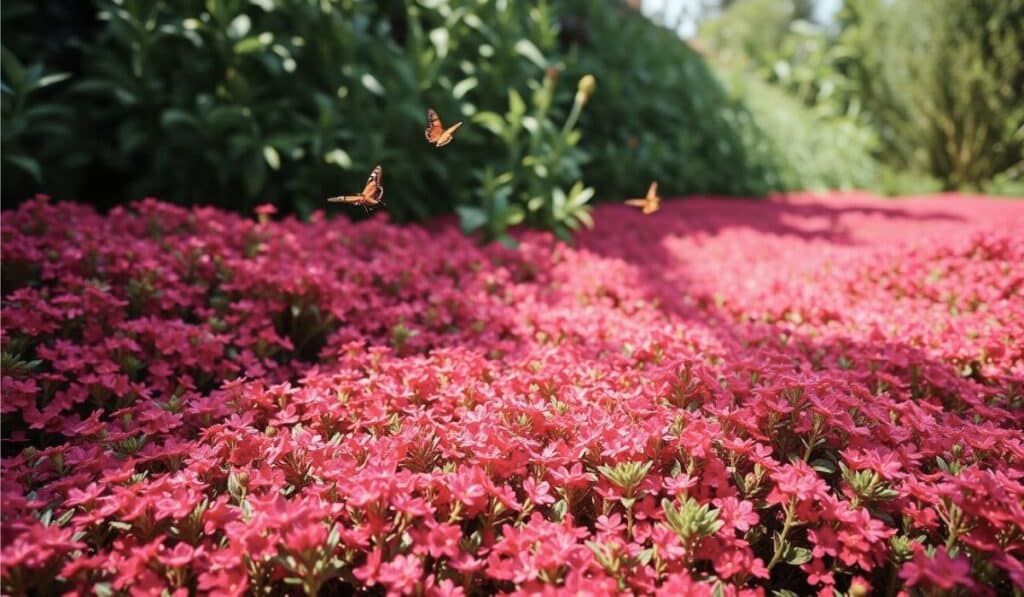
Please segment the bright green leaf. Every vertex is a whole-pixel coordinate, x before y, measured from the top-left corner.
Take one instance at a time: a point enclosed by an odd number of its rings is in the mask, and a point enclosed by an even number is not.
[[[265,161],[269,165],[271,169],[276,170],[280,169],[280,157],[278,152],[273,146],[265,145],[262,150]]]
[[[532,62],[540,68],[547,68],[547,62],[540,50],[529,39],[520,39],[514,46],[515,51]]]

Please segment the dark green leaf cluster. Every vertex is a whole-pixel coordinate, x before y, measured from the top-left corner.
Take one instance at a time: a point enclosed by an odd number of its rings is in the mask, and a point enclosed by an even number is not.
[[[553,230],[562,237],[591,222],[587,204],[595,197],[616,200],[641,194],[651,180],[659,179],[664,195],[704,192],[751,195],[774,190],[784,183],[767,153],[752,150],[755,131],[747,111],[723,90],[704,60],[668,30],[655,25],[622,2],[599,0],[551,0],[535,2],[460,0],[183,0],[179,1],[95,0],[93,25],[86,24],[54,54],[38,43],[53,24],[46,10],[33,2],[5,2],[3,74],[3,196],[11,203],[38,191],[105,205],[152,195],[180,203],[214,204],[243,211],[267,202],[304,216],[324,206],[324,197],[358,191],[372,166],[383,163],[388,210],[399,221],[458,211],[464,228],[504,240],[507,227],[521,223]],[[466,120],[455,143],[438,150],[424,141],[425,109],[433,106],[446,121]],[[585,94],[578,83],[591,74]]]

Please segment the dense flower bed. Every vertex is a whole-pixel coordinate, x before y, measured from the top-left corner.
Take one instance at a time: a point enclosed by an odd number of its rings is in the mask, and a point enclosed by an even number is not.
[[[383,214],[357,225],[342,218],[273,221],[265,210],[253,221],[210,209],[185,210],[149,199],[101,217],[86,207],[37,199],[3,215],[2,581],[4,593],[259,594],[343,592],[358,586],[389,594],[643,594],[680,595],[894,593],[903,589],[988,594],[1024,587],[1024,212],[1020,204],[959,198],[893,203],[852,195],[755,203],[703,200],[672,202],[651,218],[615,205],[597,209],[598,227],[567,248],[540,234],[523,233],[519,250],[477,246],[447,225],[431,230],[391,226]]]

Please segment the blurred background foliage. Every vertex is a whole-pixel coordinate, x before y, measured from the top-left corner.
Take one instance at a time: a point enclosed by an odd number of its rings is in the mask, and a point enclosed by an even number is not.
[[[107,206],[145,196],[245,210],[264,202],[303,215],[323,206],[324,197],[359,190],[372,166],[382,164],[389,212],[399,221],[457,212],[465,229],[502,239],[507,226],[525,223],[567,235],[588,222],[590,198],[617,200],[640,193],[656,178],[666,196],[701,193],[755,196],[779,190],[858,187],[895,193],[966,187],[1016,192],[1021,176],[1024,0],[933,3],[928,0],[845,0],[831,27],[812,23],[809,0],[740,0],[720,3],[692,46],[635,10],[636,3],[616,0],[378,0],[67,0],[44,3],[7,0],[2,12],[2,189],[5,206],[39,191]],[[436,108],[446,123],[466,120],[455,142],[438,150],[422,139],[427,106]],[[580,84],[591,73],[597,86]]]
[[[814,2],[807,0],[739,0],[712,2],[719,9],[715,18],[704,23],[698,36],[719,65],[734,78],[762,80],[805,106],[786,120],[812,124],[810,132],[799,124],[792,129],[811,143],[826,129],[837,142],[801,167],[804,179],[834,185],[837,180],[819,179],[819,172],[838,172],[854,185],[894,194],[945,189],[975,190],[1024,196],[1024,0],[973,0],[969,2],[924,0],[842,0],[832,22],[823,25],[812,20]]]

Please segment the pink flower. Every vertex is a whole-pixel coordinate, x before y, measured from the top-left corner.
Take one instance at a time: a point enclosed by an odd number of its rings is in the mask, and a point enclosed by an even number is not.
[[[550,495],[550,484],[546,481],[537,484],[532,477],[528,477],[523,483],[523,488],[527,495],[527,499],[534,504],[540,506],[555,503],[555,498]]]
[[[381,564],[378,579],[381,583],[388,586],[391,592],[398,594],[409,594],[421,580],[422,568],[419,558],[413,555],[398,555],[392,561]]]
[[[712,586],[694,581],[687,572],[680,572],[670,574],[664,583],[657,589],[657,597],[711,597],[714,593]]]
[[[454,559],[460,552],[459,545],[462,538],[462,529],[455,525],[444,523],[438,523],[429,517],[426,521],[427,530],[414,532],[418,544],[417,548],[435,558],[446,556]]]
[[[592,473],[585,473],[580,463],[575,463],[568,470],[564,467],[559,467],[550,471],[549,473],[556,486],[561,487],[570,488],[587,487],[597,479]]]
[[[820,584],[831,586],[835,584],[834,576],[831,570],[827,568],[822,560],[818,558],[814,558],[809,562],[801,565],[800,567],[807,575],[807,583],[813,586]]]
[[[762,594],[775,586],[762,559],[788,517],[790,544],[810,550],[809,561],[772,568],[787,586],[848,587],[852,597],[873,591],[865,579],[894,562],[893,535],[944,537],[954,512],[959,521],[958,556],[910,542],[911,561],[900,563],[907,590],[984,592],[970,562],[990,562],[995,574],[1024,585],[1024,568],[1012,535],[1024,520],[1024,441],[1016,408],[1024,385],[1024,303],[1017,299],[1024,276],[1023,216],[1007,204],[966,197],[914,198],[895,206],[857,192],[725,203],[708,197],[666,202],[656,219],[610,205],[595,209],[596,228],[563,245],[546,232],[514,231],[519,247],[479,246],[447,222],[401,227],[379,217],[356,223],[317,212],[308,220],[272,220],[273,206],[258,207],[255,219],[210,208],[183,208],[148,198],[101,214],[85,205],[30,199],[2,214],[2,400],[4,457],[0,467],[0,575],[8,592],[22,594],[60,570],[59,590],[76,595],[102,585],[121,592],[242,594],[280,585],[286,569],[344,557],[358,591],[457,595],[494,589],[514,594]],[[686,515],[666,521],[663,500],[682,505],[690,497]],[[629,462],[651,464],[632,481]]]
[[[618,536],[626,530],[626,526],[623,524],[622,517],[619,513],[613,513],[610,517],[603,515],[599,516],[595,524],[595,526],[601,534]]]
[[[718,519],[724,522],[723,529],[727,528],[736,530],[742,532],[748,531],[751,527],[759,522],[759,516],[755,511],[751,502],[744,500],[740,500],[734,497],[726,497],[724,498],[717,498],[711,502],[719,509]]]
[[[353,570],[353,575],[368,586],[373,586],[380,580],[380,574],[382,553],[380,549],[375,549],[370,551],[364,564],[358,567]]]
[[[928,556],[923,549],[919,549],[912,560],[904,564],[899,571],[899,576],[911,587],[921,585],[927,587],[949,590],[956,586],[963,586],[971,589],[977,585],[970,575],[971,565],[963,555],[958,555],[954,558],[950,558],[944,547],[937,547],[934,556]]]

